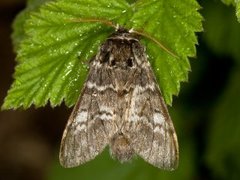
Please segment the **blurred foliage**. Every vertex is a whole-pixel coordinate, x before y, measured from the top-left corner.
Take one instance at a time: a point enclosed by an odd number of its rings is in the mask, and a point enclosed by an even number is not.
[[[228,5],[234,5],[236,8],[236,15],[238,19],[239,23],[240,21],[240,1],[238,0],[222,0],[222,2]]]
[[[239,66],[234,69],[232,73],[227,87],[224,93],[219,99],[217,105],[212,114],[212,121],[209,127],[210,131],[208,132],[209,136],[207,147],[206,155],[206,159],[209,167],[217,178],[226,179],[238,179],[240,174],[240,158],[239,154],[240,150],[240,68]]]
[[[239,179],[240,175],[240,158],[239,154],[240,150],[240,63],[240,24],[237,22],[233,12],[234,11],[233,6],[227,7],[219,3],[204,3],[205,8],[204,11],[206,20],[205,27],[204,39],[213,52],[221,56],[226,56],[231,57],[234,61],[226,87],[217,101],[215,106],[211,115],[211,123],[208,134],[209,138],[207,143],[206,156],[206,162],[216,178],[227,179]],[[232,1],[224,2],[230,4]]]
[[[204,25],[204,29],[205,33],[203,33],[204,39],[209,47],[217,54],[223,56],[229,56],[233,58],[236,62],[240,63],[240,55],[239,51],[240,43],[240,25],[237,21],[237,19],[235,15],[234,14],[234,10],[233,6],[229,6],[229,7],[223,5],[223,4],[215,2],[216,3],[210,3],[211,1],[207,3],[203,3],[206,4],[206,5],[203,10],[205,21]]]

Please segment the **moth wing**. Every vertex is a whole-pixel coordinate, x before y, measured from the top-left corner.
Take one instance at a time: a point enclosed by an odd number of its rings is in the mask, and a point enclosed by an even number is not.
[[[99,79],[103,78],[108,78],[104,73],[104,69],[95,68],[94,64],[90,70],[89,75],[77,104],[76,104],[67,124],[63,134],[60,151],[59,157],[61,165],[65,167],[74,167],[84,163],[93,159],[100,153],[101,153],[109,142],[110,137],[117,131],[117,127],[114,123],[113,117],[114,115],[113,111],[116,95],[116,93],[110,88],[100,92],[99,91],[103,89],[100,89],[108,86],[101,83],[98,86]]]
[[[175,132],[174,127],[163,99],[159,88],[156,82],[152,71],[149,65],[149,69],[143,70],[136,78],[136,85],[132,91],[131,102],[129,106],[128,116],[124,125],[123,130],[124,135],[127,136],[136,154],[140,156],[146,161],[155,166],[164,169],[171,170],[175,169],[178,165],[178,160],[179,156],[178,147],[177,137]],[[146,76],[144,75],[146,72]]]

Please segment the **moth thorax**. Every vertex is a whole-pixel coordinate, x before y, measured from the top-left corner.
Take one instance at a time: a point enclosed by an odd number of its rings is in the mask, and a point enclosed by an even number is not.
[[[111,140],[110,145],[110,151],[112,156],[118,160],[123,163],[124,162],[131,160],[131,159],[134,154],[134,152],[128,139],[122,134],[115,134]]]

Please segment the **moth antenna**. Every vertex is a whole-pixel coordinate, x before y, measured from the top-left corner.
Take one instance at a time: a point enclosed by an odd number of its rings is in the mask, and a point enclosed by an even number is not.
[[[134,30],[135,29],[130,29],[129,31],[130,33],[134,33],[142,36],[147,38],[151,40],[155,43],[162,49],[172,56],[176,58],[180,58],[170,50],[157,40],[151,36],[146,33]],[[69,21],[74,22],[96,22],[101,23],[114,28],[116,30],[118,30],[120,28],[119,24],[115,24],[111,21],[104,19],[98,19],[94,18],[84,19],[78,18],[80,19],[72,19]]]
[[[176,58],[180,58],[179,57],[166,47],[156,39],[155,38],[151,36],[146,33],[134,30],[135,29],[130,29],[129,31],[130,33],[134,33],[138,35],[140,35],[147,38],[151,40],[155,43],[162,49],[172,56]]]

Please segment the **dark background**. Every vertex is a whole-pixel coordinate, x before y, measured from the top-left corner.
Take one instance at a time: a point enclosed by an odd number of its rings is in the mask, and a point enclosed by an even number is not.
[[[64,105],[53,109],[49,106],[43,108],[23,110],[0,111],[0,180],[21,180],[64,179],[186,179],[240,179],[240,70],[239,66],[240,58],[240,26],[235,15],[235,8],[224,5],[219,1],[210,0],[205,2],[199,1],[203,8],[200,12],[204,18],[204,33],[198,33],[199,45],[197,49],[197,58],[191,59],[192,71],[189,75],[189,83],[181,83],[182,87],[179,97],[174,97],[173,106],[169,109],[175,125],[179,140],[180,148],[180,162],[178,170],[171,172],[165,172],[149,165],[138,158],[129,163],[123,165],[109,157],[108,151],[85,165],[71,169],[65,169],[60,166],[58,160],[58,151],[63,130],[71,110]],[[12,30],[11,25],[15,17],[25,6],[25,0],[0,0],[0,103],[1,105],[13,80],[12,76],[16,62],[11,41]]]

